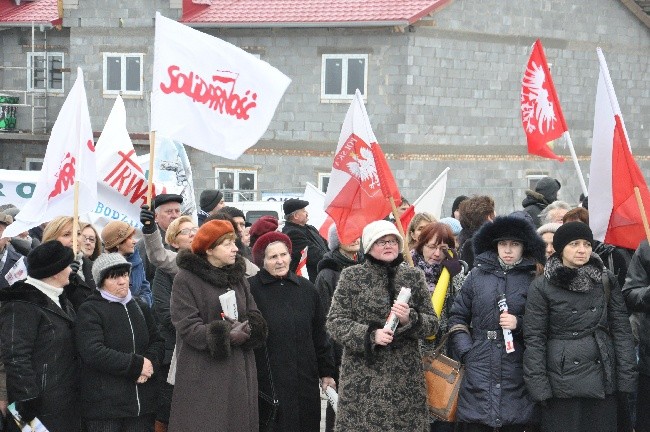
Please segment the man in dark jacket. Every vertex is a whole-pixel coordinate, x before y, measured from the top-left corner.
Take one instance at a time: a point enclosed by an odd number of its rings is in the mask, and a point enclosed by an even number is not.
[[[306,266],[310,281],[315,283],[318,262],[322,259],[323,255],[328,251],[327,243],[314,226],[307,224],[308,220],[308,213],[306,208],[309,204],[308,201],[297,199],[290,199],[284,202],[283,207],[286,222],[282,230],[290,239],[293,245],[291,259],[290,272],[295,273],[301,258],[302,251],[307,247],[307,259]]]
[[[537,228],[541,227],[541,222],[539,219],[539,215],[544,208],[557,199],[557,194],[561,187],[561,185],[559,181],[550,177],[542,177],[537,183],[534,191],[530,190],[525,191],[526,196],[522,203],[524,210],[530,214],[535,222]]]
[[[17,252],[11,244],[9,238],[2,238],[0,241],[0,289],[10,286],[5,277],[14,265],[22,256],[21,254]],[[7,226],[13,222],[13,218],[7,214],[0,213],[0,236],[2,235]]]
[[[217,212],[225,206],[223,194],[221,191],[214,189],[207,189],[200,193],[198,216],[198,225],[201,226],[207,217]]]

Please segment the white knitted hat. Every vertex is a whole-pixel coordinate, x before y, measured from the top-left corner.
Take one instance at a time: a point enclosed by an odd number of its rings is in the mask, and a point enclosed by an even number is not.
[[[363,229],[362,238],[362,242],[364,250],[364,253],[368,254],[372,246],[377,240],[386,235],[394,235],[398,238],[400,252],[403,248],[403,239],[395,225],[391,222],[384,220],[379,220],[369,224]]]
[[[120,253],[102,253],[94,262],[92,268],[92,275],[98,289],[100,288],[105,276],[106,272],[111,269],[117,267],[124,267],[130,271],[131,265]]]

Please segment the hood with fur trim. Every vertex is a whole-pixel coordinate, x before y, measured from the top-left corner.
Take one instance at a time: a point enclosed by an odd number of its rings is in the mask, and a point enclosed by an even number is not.
[[[496,247],[495,240],[502,238],[513,238],[520,239],[524,244],[524,249],[523,256],[532,258],[541,263],[545,263],[545,243],[537,233],[535,228],[531,223],[524,219],[518,217],[508,216],[498,216],[491,222],[487,222],[481,226],[473,238],[473,242],[475,257],[486,251],[496,251]]]

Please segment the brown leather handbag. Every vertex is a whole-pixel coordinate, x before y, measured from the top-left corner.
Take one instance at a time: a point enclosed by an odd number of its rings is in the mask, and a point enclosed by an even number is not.
[[[424,356],[422,360],[427,391],[427,403],[429,407],[429,411],[437,418],[444,421],[451,422],[455,421],[459,390],[464,373],[464,368],[462,364],[442,354],[443,349],[449,336],[458,331],[468,331],[466,326],[462,325],[455,325],[441,339],[438,345],[431,356]]]

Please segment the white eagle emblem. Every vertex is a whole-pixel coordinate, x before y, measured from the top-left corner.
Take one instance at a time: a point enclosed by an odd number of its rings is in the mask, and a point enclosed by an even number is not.
[[[362,181],[370,181],[369,188],[373,190],[375,186],[379,186],[379,180],[372,150],[366,147],[360,147],[359,154],[353,153],[349,155],[355,160],[347,163],[347,167],[351,175]]]
[[[554,109],[554,105],[547,90],[543,86],[546,79],[546,75],[541,65],[532,62],[531,66],[527,67],[523,80],[523,84],[521,96],[521,106],[523,122],[527,133],[531,133],[538,129],[542,135],[555,128],[555,124],[557,120]],[[526,93],[525,89],[529,90]]]

